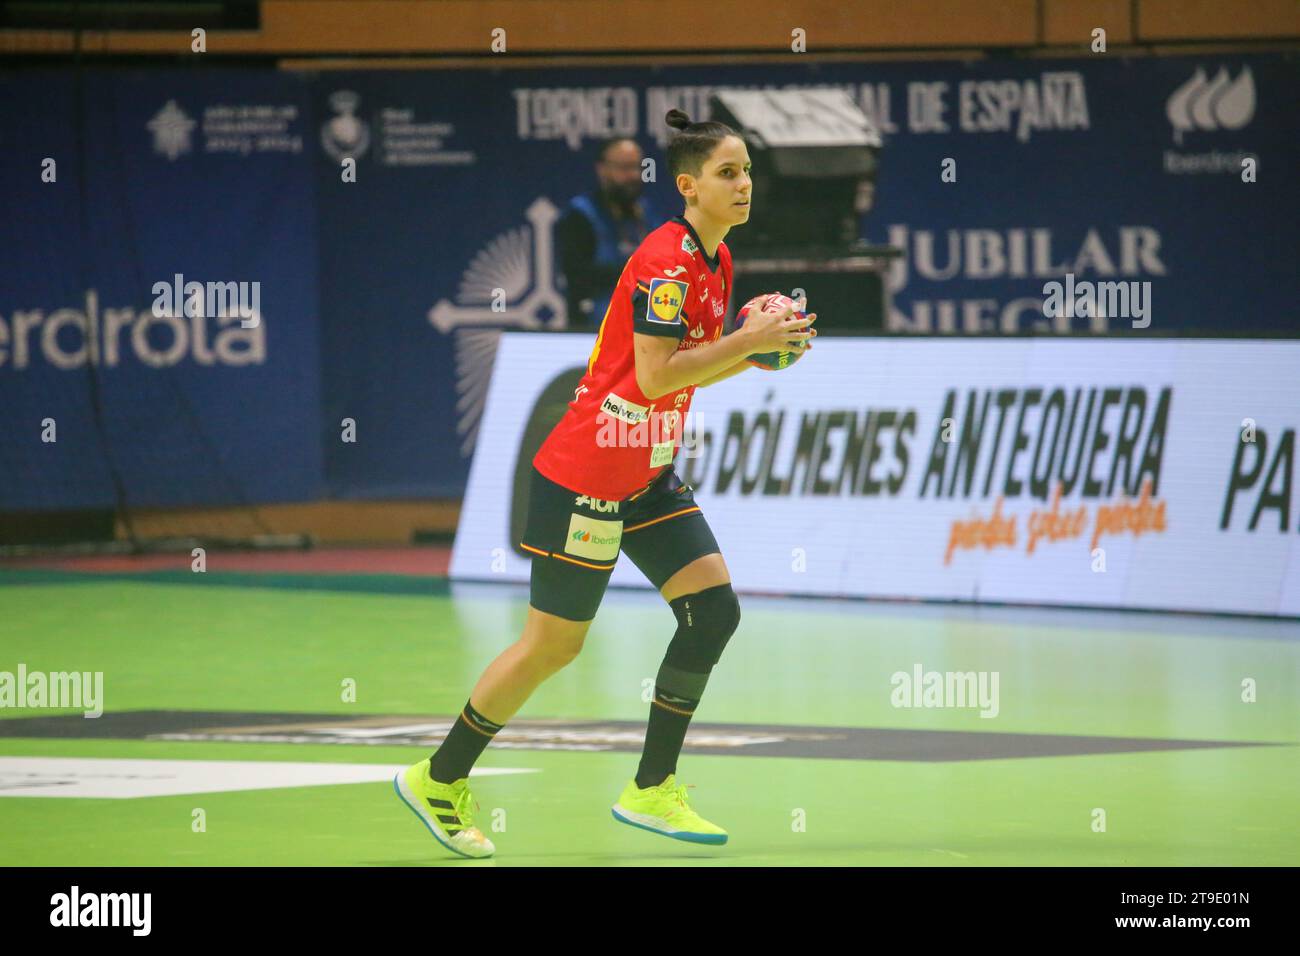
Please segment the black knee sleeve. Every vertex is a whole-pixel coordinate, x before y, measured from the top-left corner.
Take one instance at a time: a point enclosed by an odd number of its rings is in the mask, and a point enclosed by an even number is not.
[[[698,700],[701,696],[711,670],[717,663],[740,621],[740,606],[732,585],[728,583],[674,599],[670,604],[679,626],[670,644],[657,679],[658,685],[676,694]]]

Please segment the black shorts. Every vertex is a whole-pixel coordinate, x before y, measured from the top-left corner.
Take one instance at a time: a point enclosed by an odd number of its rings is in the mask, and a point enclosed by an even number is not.
[[[680,569],[696,559],[721,550],[688,485],[683,483],[670,465],[643,492],[618,502],[593,499],[557,484],[532,468],[526,528],[520,546],[533,556],[530,586],[530,604],[537,609],[572,621],[593,620],[620,552],[626,554],[658,591]]]

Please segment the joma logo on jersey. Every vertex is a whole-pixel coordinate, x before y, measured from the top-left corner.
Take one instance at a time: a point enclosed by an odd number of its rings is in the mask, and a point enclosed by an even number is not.
[[[647,321],[665,324],[674,324],[678,322],[687,289],[686,283],[670,279],[655,278],[651,280],[649,291],[646,317]]]
[[[592,510],[599,513],[618,513],[620,502],[595,498],[586,495],[582,495],[575,498],[575,506],[579,507],[586,505]]]

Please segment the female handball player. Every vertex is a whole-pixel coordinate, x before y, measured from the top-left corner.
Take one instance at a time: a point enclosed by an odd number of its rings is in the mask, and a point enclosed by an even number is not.
[[[726,843],[727,832],[696,814],[676,776],[678,755],[712,670],[740,622],[740,607],[719,547],[689,485],[682,483],[673,466],[695,390],[746,371],[750,354],[810,349],[815,315],[802,315],[792,303],[764,312],[769,295],[750,300],[747,321],[728,336],[721,333],[732,283],[732,260],[723,237],[750,217],[751,165],[745,143],[728,125],[693,121],[676,108],[665,119],[677,131],[667,147],[668,166],[685,204],[684,211],[649,234],[624,267],[574,399],[533,459],[528,516],[521,546],[532,554],[529,609],[522,636],[487,667],[437,752],[394,777],[395,790],[441,844],[463,857],[489,857],[496,848],[475,825],[468,775],[478,757],[542,682],[576,658],[602,599],[620,551],[628,556],[670,606],[678,624],[657,674],[641,762],[612,809],[615,820],[681,840],[706,844]]]

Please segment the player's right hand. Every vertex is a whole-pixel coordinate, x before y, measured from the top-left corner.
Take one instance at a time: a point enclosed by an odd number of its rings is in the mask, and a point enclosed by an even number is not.
[[[810,327],[817,317],[814,313],[801,318],[794,316],[797,306],[807,303],[792,303],[772,312],[763,311],[762,307],[770,296],[760,296],[761,304],[753,301],[744,324],[737,333],[748,337],[752,343],[752,351],[757,353],[795,349],[800,350],[810,347],[812,338],[817,334]]]

